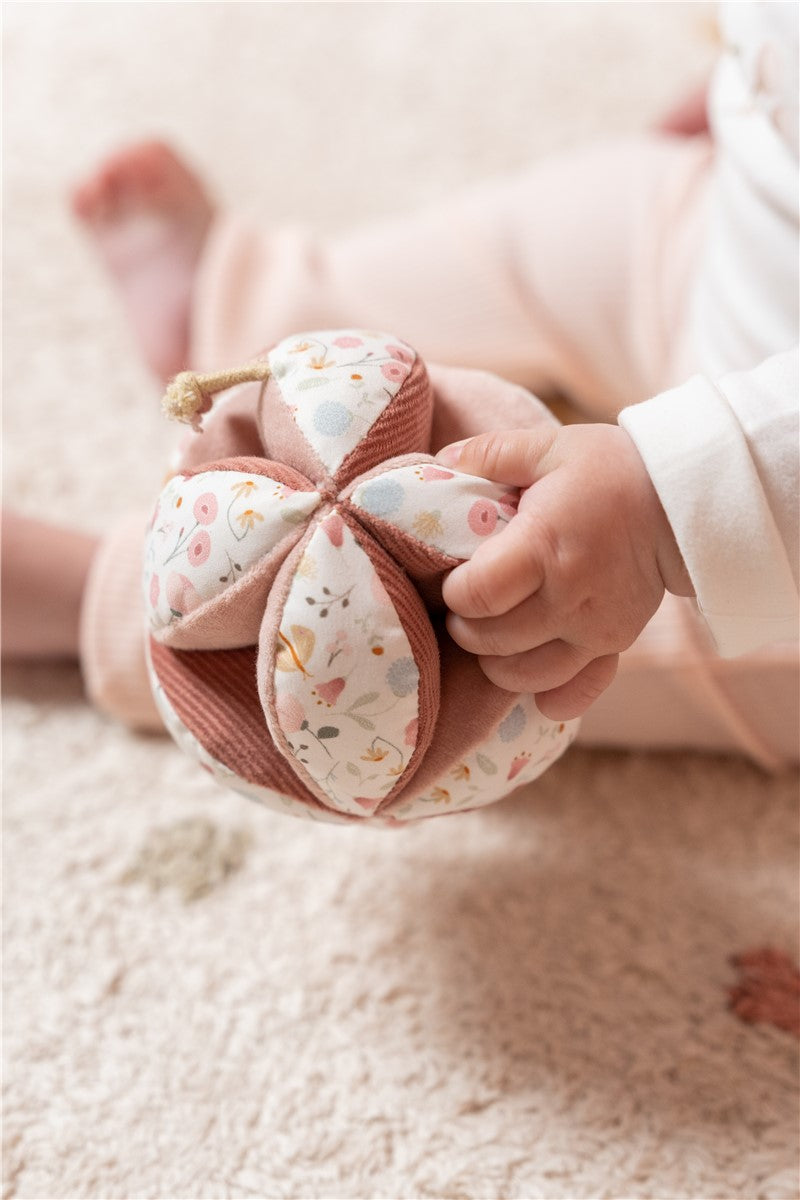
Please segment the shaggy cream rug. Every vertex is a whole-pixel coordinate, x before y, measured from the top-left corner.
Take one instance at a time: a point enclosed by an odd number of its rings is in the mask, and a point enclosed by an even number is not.
[[[733,953],[766,943],[792,952],[797,911],[796,776],[769,778],[735,760],[573,752],[542,780],[494,809],[392,833],[297,824],[220,791],[163,739],[135,737],[87,708],[76,670],[41,668],[5,672],[5,1197],[513,1197],[795,1197],[798,1183],[797,1043],[772,1025],[744,1025],[726,1009]],[[28,512],[100,529],[157,489],[167,448],[154,385],[141,368],[105,281],[63,206],[68,184],[111,147],[145,133],[172,138],[211,179],[223,201],[247,205],[271,220],[303,219],[329,228],[421,201],[592,133],[637,128],[704,72],[713,52],[706,6],[482,4],[15,4],[5,5],[5,493]]]

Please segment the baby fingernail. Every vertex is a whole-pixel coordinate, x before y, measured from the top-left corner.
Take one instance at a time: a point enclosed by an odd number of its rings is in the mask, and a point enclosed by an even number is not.
[[[457,462],[460,456],[461,450],[468,438],[463,440],[453,443],[439,450],[435,456],[437,461],[447,466],[454,466]]]

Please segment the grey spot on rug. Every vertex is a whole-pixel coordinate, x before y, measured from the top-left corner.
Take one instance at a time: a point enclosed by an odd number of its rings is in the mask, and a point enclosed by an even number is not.
[[[222,828],[205,818],[193,817],[165,826],[154,828],[148,833],[131,864],[119,878],[122,884],[148,883],[153,892],[169,886],[177,889],[186,904],[204,896],[221,884],[244,864],[252,838],[247,830]]]

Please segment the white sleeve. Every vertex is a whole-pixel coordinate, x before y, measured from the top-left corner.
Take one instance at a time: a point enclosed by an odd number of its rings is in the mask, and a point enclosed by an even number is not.
[[[798,353],[797,349],[770,358],[753,370],[727,375],[716,381],[697,375],[683,385],[621,412],[618,422],[633,439],[649,473],[675,535],[695,589],[698,604],[721,654],[729,658],[776,641],[798,638]]]

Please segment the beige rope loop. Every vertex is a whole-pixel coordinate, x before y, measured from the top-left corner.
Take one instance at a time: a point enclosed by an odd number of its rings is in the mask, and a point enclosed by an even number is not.
[[[268,362],[257,362],[245,366],[211,374],[199,375],[188,371],[179,373],[168,386],[162,401],[162,409],[168,418],[191,425],[196,432],[201,432],[201,415],[211,409],[213,395],[241,383],[266,380],[271,374]]]

